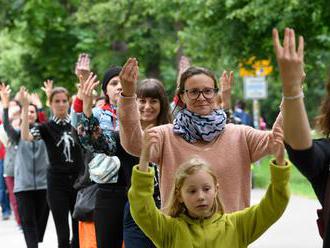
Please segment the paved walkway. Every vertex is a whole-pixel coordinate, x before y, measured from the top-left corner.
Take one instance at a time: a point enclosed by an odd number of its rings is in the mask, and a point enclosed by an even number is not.
[[[316,200],[312,200],[296,196],[292,196],[288,207],[282,218],[276,223],[260,238],[249,247],[252,248],[318,248],[322,247],[322,242],[317,232],[316,219],[316,210],[320,205]],[[14,221],[12,217],[10,221],[4,221],[0,220],[0,248],[25,248],[24,238],[22,233],[18,231]],[[55,227],[52,218],[50,218],[48,224],[45,235],[44,241],[38,248],[56,248],[57,246]],[[265,191],[256,189],[252,193],[252,204],[258,202],[263,195]]]

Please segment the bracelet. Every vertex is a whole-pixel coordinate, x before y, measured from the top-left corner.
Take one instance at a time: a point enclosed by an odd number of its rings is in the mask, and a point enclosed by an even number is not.
[[[304,98],[304,94],[302,90],[298,95],[292,96],[286,96],[282,95],[282,99],[285,100],[293,100],[301,98]]]

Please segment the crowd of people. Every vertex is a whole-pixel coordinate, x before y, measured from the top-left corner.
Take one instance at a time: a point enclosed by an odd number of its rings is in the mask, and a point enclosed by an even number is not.
[[[50,211],[55,224],[59,248],[69,248],[206,247],[246,247],[260,236],[281,217],[289,201],[289,189],[290,163],[284,157],[286,147],[292,162],[310,181],[324,209],[320,222],[323,229],[324,247],[328,244],[330,236],[328,227],[330,206],[330,184],[328,180],[328,167],[330,156],[330,147],[328,139],[312,141],[303,99],[302,83],[305,77],[303,66],[304,45],[302,36],[296,48],[294,30],[286,28],[282,46],[277,30],[273,29],[273,42],[283,87],[283,96],[280,113],[270,131],[253,129],[252,119],[244,112],[245,102],[238,102],[232,115],[231,108],[231,88],[233,81],[233,72],[224,72],[218,81],[212,71],[202,67],[192,66],[190,61],[184,57],[180,61],[175,97],[170,104],[163,84],[160,80],[152,78],[139,80],[139,67],[137,58],[129,58],[124,66],[110,66],[100,81],[90,67],[89,54],[80,54],[75,68],[78,84],[76,95],[71,98],[66,88],[53,86],[52,80],[45,81],[43,89],[46,95],[48,111],[43,106],[38,94],[30,94],[23,86],[12,99],[10,85],[0,84],[0,94],[3,111],[0,139],[3,145],[0,161],[1,185],[6,185],[17,225],[22,230],[27,248],[36,248],[43,239]],[[264,198],[256,205],[250,207],[251,164],[267,155],[273,155],[274,159],[270,161],[271,180]],[[318,122],[321,131],[328,137],[330,132],[329,123],[329,92]],[[8,204],[1,206],[4,219],[11,214]],[[103,92],[98,94],[97,89],[100,84]]]

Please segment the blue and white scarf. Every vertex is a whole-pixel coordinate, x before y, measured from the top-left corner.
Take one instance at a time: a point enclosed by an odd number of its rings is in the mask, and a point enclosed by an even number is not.
[[[174,124],[173,131],[175,134],[179,135],[183,138],[190,143],[194,143],[198,141],[202,141],[209,142],[219,136],[224,130],[226,122],[227,117],[224,111],[220,109],[215,110],[209,115],[202,116],[192,112],[186,109],[182,109],[177,115],[173,123]]]

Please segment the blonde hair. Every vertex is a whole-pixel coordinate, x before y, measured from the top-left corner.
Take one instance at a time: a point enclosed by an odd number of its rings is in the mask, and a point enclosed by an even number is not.
[[[185,212],[186,210],[185,204],[180,200],[181,189],[183,185],[186,178],[191,175],[201,170],[207,172],[213,179],[213,181],[215,188],[218,184],[218,180],[216,176],[207,163],[198,157],[194,157],[180,165],[175,174],[174,183],[174,187],[172,188],[167,206],[164,208],[164,212],[170,216],[174,217],[178,217],[180,214]],[[217,192],[211,211],[211,215],[217,212],[223,213],[224,212],[222,204],[219,197],[219,195]]]

